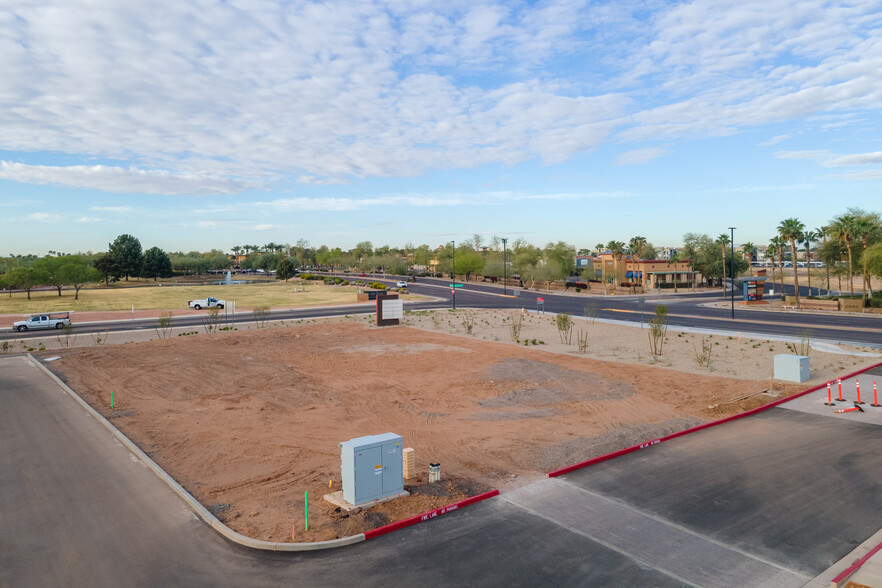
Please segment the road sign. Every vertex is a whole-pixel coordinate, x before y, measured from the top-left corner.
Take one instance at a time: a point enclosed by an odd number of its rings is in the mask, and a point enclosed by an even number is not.
[[[449,287],[454,288],[461,288],[465,285],[461,284],[449,284]]]
[[[544,302],[545,300],[545,298],[543,297],[538,297],[537,300],[539,302]]]

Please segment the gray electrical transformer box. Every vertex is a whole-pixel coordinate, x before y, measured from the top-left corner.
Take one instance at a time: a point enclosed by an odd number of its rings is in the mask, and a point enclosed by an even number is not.
[[[801,383],[810,379],[810,362],[808,356],[804,356],[784,354],[779,354],[774,356],[774,378],[776,379]]]
[[[394,495],[403,491],[404,482],[403,475],[403,441],[401,436],[391,433],[365,436],[340,443],[341,451],[341,472],[343,491],[343,499],[350,504],[356,505]]]

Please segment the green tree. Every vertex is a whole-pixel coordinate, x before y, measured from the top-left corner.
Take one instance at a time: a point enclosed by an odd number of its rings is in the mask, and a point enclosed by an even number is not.
[[[27,267],[23,266],[12,268],[6,275],[6,283],[9,285],[10,289],[15,288],[23,290],[27,293],[28,300],[31,300],[31,292],[35,287],[46,283],[46,276],[38,266]]]
[[[822,252],[825,247],[826,249],[827,241],[827,236],[829,232],[829,227],[825,226],[821,226],[814,229],[816,235],[816,239],[821,237],[822,241]],[[821,261],[825,261],[826,289],[829,290],[830,278],[829,273],[829,269],[830,265],[821,257]],[[820,297],[820,290],[819,295]]]
[[[775,256],[777,255],[778,245],[773,242],[769,242],[771,243],[766,247],[765,255],[771,258],[771,271],[772,275],[771,278],[772,288],[774,289],[776,273],[775,270]]]
[[[295,266],[287,256],[280,260],[276,267],[276,279],[287,281],[296,274]]]
[[[140,241],[136,238],[128,234],[122,234],[109,244],[108,254],[112,260],[113,266],[113,274],[118,277],[125,277],[126,281],[132,276],[136,276],[140,275],[143,259],[142,247]]]
[[[109,285],[109,281],[113,275],[113,271],[114,267],[112,258],[107,253],[100,253],[93,261],[93,265],[97,271],[98,270],[105,282],[105,285]]]
[[[631,238],[628,244],[628,254],[632,257],[632,261],[639,261],[642,257],[643,249],[647,244],[648,242],[646,238],[642,236],[636,236]]]
[[[427,271],[429,266],[429,262],[432,258],[431,248],[426,244],[417,246],[413,253],[413,264],[416,265],[421,266],[425,269],[422,271]]]
[[[358,243],[352,252],[353,256],[357,259],[360,265],[362,264],[362,260],[373,255],[373,246],[371,242],[367,241],[363,241]]]
[[[727,292],[726,279],[726,249],[730,242],[730,236],[724,233],[719,235],[716,240],[717,244],[721,245],[722,251],[722,277],[723,295],[725,296]],[[734,277],[733,279],[733,289],[734,287]]]
[[[778,227],[778,231],[781,238],[789,242],[790,246],[794,276],[796,303],[798,309],[800,306],[800,301],[799,286],[797,266],[797,249],[796,242],[802,239],[803,232],[805,231],[805,225],[796,218],[789,218],[782,221]]]
[[[805,255],[807,270],[807,279],[808,295],[811,296],[811,243],[817,239],[819,235],[814,231],[810,229],[806,229],[802,234],[806,255]]]
[[[226,270],[230,268],[231,262],[227,254],[218,249],[212,249],[212,250],[201,255],[205,260],[209,270]]]
[[[172,267],[172,262],[168,255],[158,247],[154,246],[147,250],[143,255],[142,274],[144,277],[151,278],[155,281],[159,278],[167,278],[173,276]]]
[[[867,270],[869,274],[882,280],[882,242],[878,242],[867,249],[864,254],[866,263]]]
[[[614,270],[615,276],[614,281],[617,287],[619,280],[619,263],[624,255],[626,247],[624,242],[612,240],[607,244],[606,248],[612,253],[614,264]]]
[[[547,243],[543,252],[545,257],[548,277],[553,280],[563,279],[572,274],[575,268],[574,246],[559,240],[557,243],[551,242]]]
[[[869,280],[866,257],[865,253],[869,245],[877,240],[882,229],[878,214],[870,214],[858,209],[851,209],[850,212],[854,215],[855,219],[852,227],[855,239],[861,244],[862,282],[862,301],[866,305],[866,293]]]
[[[855,237],[855,228],[854,230],[855,219],[853,215],[845,214],[835,218],[828,226],[831,236],[841,242],[846,247],[848,264],[848,278],[850,297],[854,297],[853,280],[853,262],[852,247]]]
[[[775,236],[770,241],[770,246],[776,255],[778,260],[777,263],[781,281],[781,291],[783,294],[784,288],[784,271],[783,260],[786,244],[779,236]],[[775,259],[773,255],[773,275],[774,273]]]
[[[102,278],[101,272],[97,269],[86,259],[79,255],[70,255],[63,258],[64,262],[60,268],[60,272],[65,283],[71,285],[75,290],[75,300],[78,300],[78,295],[80,290],[85,284],[90,283],[99,282]]]
[[[483,268],[485,263],[482,256],[469,246],[463,246],[457,251],[455,263],[456,263],[456,273],[465,275],[467,282],[473,274],[474,275],[480,272]]]
[[[61,292],[65,283],[60,270],[64,261],[64,257],[47,256],[38,260],[35,265],[44,276],[45,284],[50,285],[58,290],[58,296],[61,297]]]
[[[537,267],[542,256],[542,251],[537,247],[521,239],[517,239],[512,245],[508,258],[511,262],[514,272],[520,276],[523,282],[528,272],[532,275],[536,275],[531,269]]]

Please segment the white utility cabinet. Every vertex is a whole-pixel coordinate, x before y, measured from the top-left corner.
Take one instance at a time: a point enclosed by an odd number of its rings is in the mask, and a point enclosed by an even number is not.
[[[403,441],[401,436],[393,433],[364,436],[340,443],[341,451],[341,474],[344,500],[353,505],[357,505],[395,495],[402,492],[404,487],[403,468]]]

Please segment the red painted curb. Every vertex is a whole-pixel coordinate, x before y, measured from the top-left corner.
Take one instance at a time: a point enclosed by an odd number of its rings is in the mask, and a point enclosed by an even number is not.
[[[642,449],[692,433],[739,419],[761,412],[826,387],[826,382],[790,396],[742,413],[700,425],[657,439],[623,449],[555,470],[546,474],[550,478],[557,477],[588,466],[605,461]],[[846,380],[878,367],[882,366],[882,362],[880,362],[849,374],[840,378]]]
[[[457,502],[425,513],[420,514],[380,527],[370,530],[364,532],[365,539],[370,539],[403,528],[429,520],[458,509],[494,496],[498,495],[499,491],[495,489]]]
[[[860,567],[873,556],[882,549],[882,543],[880,543],[840,574],[830,582],[837,585],[845,580],[859,570]]]

